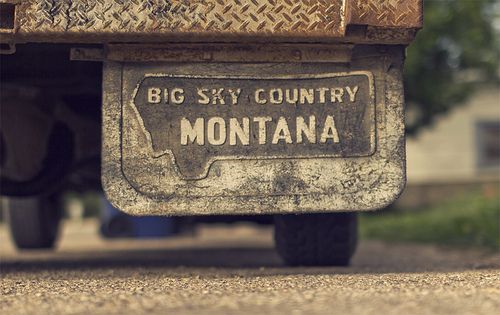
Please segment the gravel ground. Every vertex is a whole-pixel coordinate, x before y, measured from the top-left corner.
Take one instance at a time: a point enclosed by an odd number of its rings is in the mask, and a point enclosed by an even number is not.
[[[461,250],[419,245],[388,244],[370,241],[361,243],[351,268],[288,268],[282,266],[272,247],[272,232],[269,228],[240,224],[232,227],[218,226],[202,227],[195,237],[182,237],[164,240],[121,240],[105,241],[97,237],[95,221],[67,222],[57,251],[18,253],[11,246],[5,226],[0,226],[1,314],[276,314],[500,314],[500,254],[473,250]]]

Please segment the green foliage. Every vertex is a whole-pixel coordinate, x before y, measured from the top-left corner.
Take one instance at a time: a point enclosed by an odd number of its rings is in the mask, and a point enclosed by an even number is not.
[[[447,245],[468,246],[481,246],[496,249],[500,249],[500,203],[499,196],[494,198],[477,195],[471,195],[426,209],[398,212],[366,214],[361,217],[360,229],[362,237],[370,239],[378,239],[390,241],[434,243]]]
[[[493,27],[492,19],[500,19],[494,11],[496,0],[429,0],[424,2],[424,28],[419,32],[415,41],[408,49],[405,73],[405,85],[407,102],[410,111],[417,114],[408,121],[407,130],[410,134],[415,133],[419,128],[431,124],[436,115],[447,111],[451,108],[463,102],[479,84],[486,82],[498,84],[499,52],[498,35]]]

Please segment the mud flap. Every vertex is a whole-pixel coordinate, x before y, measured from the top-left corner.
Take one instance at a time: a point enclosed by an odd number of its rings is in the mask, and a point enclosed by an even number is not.
[[[275,62],[248,56],[237,62],[201,62],[194,57],[193,61],[175,62],[165,60],[170,48],[157,48],[143,60],[107,60],[104,64],[102,179],[107,196],[116,207],[135,215],[255,214],[328,212],[378,209],[392,203],[404,187],[405,178],[404,125],[402,72],[404,51],[403,46],[356,46],[350,53],[349,60],[341,61],[324,57],[303,62]],[[225,55],[242,54],[240,49],[222,49]],[[234,56],[227,60],[239,60]]]

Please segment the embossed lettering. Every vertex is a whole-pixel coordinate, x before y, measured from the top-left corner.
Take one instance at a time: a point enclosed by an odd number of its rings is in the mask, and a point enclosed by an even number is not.
[[[333,103],[337,102],[342,103],[343,101],[342,96],[343,98],[344,93],[344,89],[340,88],[335,88],[331,89],[331,102]]]
[[[210,99],[207,95],[206,93],[208,93],[208,89],[204,88],[198,88],[197,90],[197,94],[200,98],[198,99],[198,103],[203,105],[207,105],[210,103]]]
[[[212,104],[214,105],[218,104],[225,105],[225,101],[223,96],[222,94],[224,90],[224,88],[221,88],[217,89],[212,89],[212,96],[213,94],[212,100]]]
[[[321,133],[320,143],[326,143],[330,138],[335,143],[339,143],[339,138],[338,134],[333,117],[334,116],[328,115],[325,121],[324,128],[322,134]]]
[[[208,120],[207,125],[207,136],[208,142],[212,145],[223,145],[226,141],[226,124],[223,118],[219,117],[213,117]]]
[[[269,95],[270,93],[270,102],[273,104],[282,104],[283,102],[283,93],[282,89],[271,89]]]
[[[288,125],[286,120],[284,117],[280,117],[277,124],[276,129],[273,136],[272,143],[273,144],[278,144],[279,140],[284,140],[286,144],[291,144],[292,140]]]
[[[357,91],[358,93],[359,87],[360,86],[355,86],[352,90],[349,86],[346,86],[346,90],[349,95],[350,101],[351,102],[355,102]]]
[[[316,143],[316,120],[315,116],[310,116],[309,119],[309,123],[310,124],[306,125],[304,118],[300,116],[299,115],[296,119],[296,130],[297,134],[296,135],[297,139],[296,142],[299,143],[303,143],[303,136],[301,135],[305,134],[310,143]]]
[[[307,103],[312,104],[314,103],[314,89],[305,89],[301,88],[300,91],[300,103],[304,105],[307,100]]]
[[[250,127],[249,118],[245,117],[242,120],[243,125],[242,127],[237,118],[230,118],[229,137],[229,144],[235,146],[233,145],[237,145],[237,138],[239,139],[242,145],[249,145],[250,139]]]
[[[204,145],[204,118],[197,118],[193,126],[188,119],[182,117],[180,124],[181,141],[181,145],[185,145],[190,144],[195,142],[199,145]]]
[[[233,105],[237,105],[238,103],[238,99],[241,93],[241,89],[239,88],[237,89],[228,89],[228,91],[231,97],[232,103]]]
[[[267,136],[266,127],[266,123],[272,121],[272,118],[268,116],[264,117],[255,117],[253,120],[253,121],[258,123],[259,132],[258,135],[259,135],[258,139],[258,143],[261,144],[266,144]]]
[[[148,103],[153,104],[157,104],[161,102],[161,89],[159,88],[149,88],[147,93]]]
[[[183,103],[185,98],[184,95],[184,90],[181,88],[173,88],[171,94],[171,103],[176,104],[178,105]]]
[[[257,89],[255,92],[255,102],[259,104],[266,104],[267,102],[268,101],[264,98],[262,98],[262,94],[266,91],[263,89]]]

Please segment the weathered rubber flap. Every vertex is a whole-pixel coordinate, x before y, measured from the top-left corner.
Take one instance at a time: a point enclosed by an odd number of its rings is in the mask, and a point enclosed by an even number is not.
[[[339,211],[378,209],[392,202],[402,190],[405,181],[402,73],[403,47],[372,47],[355,53],[350,64],[328,63],[236,63],[106,62],[104,70],[103,141],[103,184],[110,200],[123,210],[135,214],[238,214]]]

